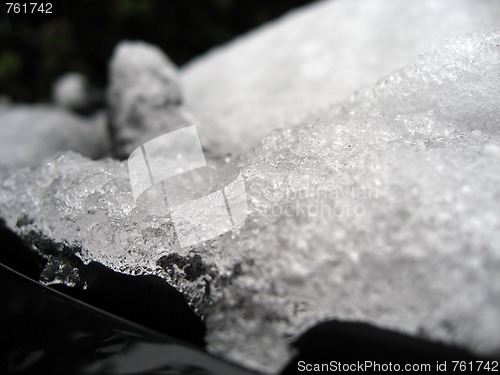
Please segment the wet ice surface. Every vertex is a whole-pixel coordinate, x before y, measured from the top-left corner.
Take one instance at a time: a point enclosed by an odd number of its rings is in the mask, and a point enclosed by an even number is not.
[[[500,165],[499,107],[500,87],[500,33],[482,33],[452,41],[419,57],[415,62],[358,92],[350,100],[309,117],[300,127],[277,130],[264,139],[260,146],[235,160],[245,182],[249,208],[248,218],[239,229],[193,247],[181,248],[175,241],[171,219],[164,205],[134,203],[126,163],[113,160],[92,161],[75,153],[63,153],[32,169],[23,169],[2,180],[0,187],[0,213],[10,227],[36,247],[42,237],[58,249],[48,266],[57,270],[52,281],[74,282],[74,271],[62,265],[69,249],[86,262],[94,260],[125,274],[157,274],[184,293],[195,310],[206,318],[208,349],[214,353],[265,372],[276,372],[290,357],[288,344],[307,328],[326,319],[355,320],[464,347],[480,355],[500,354]],[[216,215],[207,206],[203,215]],[[43,276],[51,283],[49,268]]]
[[[186,104],[200,120],[199,128],[204,144],[223,155],[227,152],[237,154],[256,146],[271,129],[299,125],[312,110],[319,110],[341,101],[363,85],[373,85],[378,79],[411,62],[421,53],[444,39],[500,27],[500,3],[494,0],[428,0],[408,2],[385,0],[374,2],[370,0],[352,1],[338,0],[319,2],[300,9],[205,55],[184,67],[181,74]]]

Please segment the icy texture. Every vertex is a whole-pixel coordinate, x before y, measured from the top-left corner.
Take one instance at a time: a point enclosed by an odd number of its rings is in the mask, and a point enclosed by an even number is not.
[[[37,165],[44,159],[52,156],[58,151],[72,150],[93,158],[101,157],[110,149],[104,116],[100,114],[88,119],[77,116],[65,110],[51,106],[37,105],[33,106],[23,105],[5,105],[0,108],[0,168],[16,168]]]
[[[110,65],[110,78],[111,82],[108,92],[108,103],[110,107],[110,127],[115,155],[121,158],[126,158],[138,147],[145,142],[176,129],[189,125],[193,120],[181,105],[181,94],[175,67],[161,50],[156,47],[143,42],[121,42],[115,49]]]
[[[86,288],[86,284],[80,279],[79,271],[78,268],[72,267],[71,265],[57,257],[49,256],[46,264],[40,276],[40,281],[46,285],[61,284],[71,287],[75,287]]]
[[[109,160],[95,162],[73,153],[64,154],[37,167],[16,172],[0,184],[0,214],[14,230],[44,253],[39,239],[49,239],[60,253],[49,254],[65,262],[70,248],[85,262],[95,260],[115,270],[132,274],[157,273],[185,294],[196,311],[205,316],[208,327],[208,347],[212,352],[254,368],[273,374],[290,358],[288,343],[310,326],[327,319],[356,320],[461,346],[479,354],[496,355],[500,353],[500,125],[500,33],[489,33],[460,38],[424,55],[407,67],[384,78],[374,86],[361,91],[341,106],[333,107],[296,128],[274,131],[258,148],[239,159],[248,197],[249,216],[241,228],[198,246],[182,249],[174,244],[173,229],[164,206],[134,203],[125,163]]]
[[[245,149],[256,146],[272,129],[297,125],[314,111],[344,100],[355,90],[366,84],[372,85],[379,78],[413,61],[419,54],[442,40],[471,32],[480,32],[500,27],[500,2],[495,0],[421,0],[417,1],[369,0],[337,0],[317,3],[294,12],[196,60],[182,70],[182,81],[186,103],[200,121],[200,131],[203,143],[221,154],[228,152],[239,154]]]
[[[500,267],[500,105],[500,34],[464,39],[427,54],[408,67],[383,79],[374,87],[361,91],[349,102],[299,128],[276,131],[256,150],[245,158],[247,189],[255,217],[233,243],[229,240],[221,246],[246,255],[252,263],[224,294],[225,307],[208,317],[211,348],[243,361],[248,352],[262,359],[265,355],[256,342],[272,341],[272,333],[292,335],[324,317],[361,321],[463,346],[482,354],[500,354]],[[252,329],[252,323],[261,319],[270,321]],[[253,306],[254,316],[244,315],[249,304]],[[246,337],[236,345],[226,345],[237,337]]]

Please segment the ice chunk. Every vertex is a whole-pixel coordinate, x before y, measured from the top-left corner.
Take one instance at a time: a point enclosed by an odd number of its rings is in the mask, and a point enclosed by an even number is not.
[[[176,68],[164,53],[158,48],[143,42],[121,42],[115,49],[110,65],[110,84],[107,95],[110,108],[110,127],[115,155],[121,158],[127,158],[134,150],[145,142],[169,132],[190,125],[194,125],[197,121],[181,106],[182,97],[178,81]]]
[[[80,278],[78,268],[73,267],[69,264],[56,257],[49,256],[46,264],[40,276],[40,282],[46,285],[61,284],[71,287],[79,287],[85,289],[86,285]]]
[[[208,351],[270,374],[276,372],[292,357],[287,344],[309,327],[330,318],[363,322],[460,346],[481,355],[498,355],[500,348],[500,166],[497,159],[500,142],[500,32],[476,34],[450,41],[353,96],[350,100],[311,117],[300,126],[275,131],[256,148],[238,160],[248,197],[248,218],[239,228],[199,245],[182,248],[176,242],[172,219],[161,206],[134,204],[126,163],[111,160],[93,161],[73,153],[62,154],[33,169],[21,170],[0,182],[0,214],[11,228],[28,241],[42,235],[72,250],[84,261],[97,261],[122,273],[156,273],[181,291],[207,324]]]
[[[426,0],[409,2],[386,0],[332,0],[319,2],[293,12],[195,60],[184,68],[181,75],[186,103],[200,121],[200,133],[204,144],[223,155],[228,152],[236,154],[255,146],[273,129],[297,125],[311,113],[342,101],[361,86],[374,84],[377,79],[408,64],[420,54],[444,38],[456,37],[463,34],[500,28],[500,2],[493,0]]]

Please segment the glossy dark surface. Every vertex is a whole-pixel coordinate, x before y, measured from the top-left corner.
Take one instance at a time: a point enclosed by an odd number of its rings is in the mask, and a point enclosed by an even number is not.
[[[212,356],[197,347],[187,344],[97,309],[42,285],[0,264],[0,298],[2,305],[0,316],[2,328],[1,343],[3,350],[0,373],[32,374],[192,374],[243,375],[252,373]]]

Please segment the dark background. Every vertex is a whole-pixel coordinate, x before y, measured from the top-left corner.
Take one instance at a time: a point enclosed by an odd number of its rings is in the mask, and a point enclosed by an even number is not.
[[[2,3],[2,15],[0,19],[0,94],[9,96],[14,101],[32,102],[50,100],[50,91],[53,81],[66,72],[75,71],[82,73],[96,86],[103,88],[106,84],[107,63],[116,44],[123,39],[143,40],[159,46],[166,52],[173,62],[180,66],[214,46],[223,44],[235,37],[291,10],[312,0],[115,0],[111,1],[93,0],[62,0],[63,11],[61,16],[31,28],[14,32]]]

